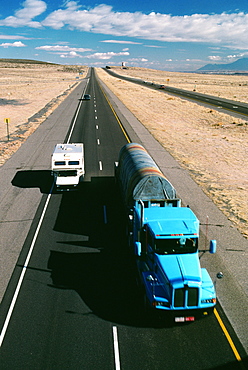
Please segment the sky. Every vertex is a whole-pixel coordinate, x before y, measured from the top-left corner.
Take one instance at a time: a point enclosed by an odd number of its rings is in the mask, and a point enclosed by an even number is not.
[[[127,67],[140,67],[171,71],[194,71],[208,63],[231,63],[243,57],[248,57],[248,0],[157,0],[153,2],[149,0],[104,0],[100,2],[89,0],[68,1],[64,0],[9,0],[0,2],[0,58],[8,58],[29,59],[68,65],[84,65],[96,67],[113,66],[119,66],[124,62]]]

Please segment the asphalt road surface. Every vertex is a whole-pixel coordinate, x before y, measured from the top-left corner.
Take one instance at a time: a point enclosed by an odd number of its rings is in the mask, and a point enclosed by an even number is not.
[[[165,318],[159,321],[144,314],[142,298],[137,290],[134,264],[125,242],[125,229],[119,193],[114,180],[114,164],[118,159],[119,150],[129,140],[138,139],[131,129],[127,135],[91,70],[90,74],[60,107],[31,137],[4,168],[6,195],[2,203],[1,219],[8,217],[5,221],[11,241],[3,251],[3,258],[16,262],[10,254],[19,254],[3,298],[0,311],[1,337],[1,350],[0,357],[1,369],[60,369],[107,369],[139,370],[150,369],[163,370],[190,369],[245,369],[245,352],[219,305],[217,309],[225,328],[230,335],[232,346],[214,314],[204,319],[190,324],[176,325]],[[53,146],[59,142],[83,142],[85,150],[85,165],[86,175],[78,191],[58,193],[53,189],[53,182],[49,169]],[[91,100],[87,101],[81,99],[85,92],[91,95]],[[4,277],[7,281],[9,269],[6,265]],[[4,241],[8,239],[3,228]],[[25,229],[27,233],[24,241]],[[33,154],[30,159],[30,150]]]
[[[166,85],[157,84],[152,82],[142,80],[121,75],[118,74],[111,70],[105,68],[105,71],[115,77],[122,79],[150,88],[157,90],[158,89],[167,93],[177,95],[183,98],[190,99],[196,102],[205,104],[206,105],[215,106],[218,110],[223,109],[233,113],[248,116],[248,104],[240,102],[213,96],[211,95],[203,94],[192,91],[176,88]]]

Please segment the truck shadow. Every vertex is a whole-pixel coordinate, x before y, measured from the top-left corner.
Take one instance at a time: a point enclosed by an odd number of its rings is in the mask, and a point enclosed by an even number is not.
[[[15,175],[12,181],[11,180],[12,185],[21,188],[39,188],[42,194],[43,193],[47,194],[50,192],[53,182],[53,178],[51,175],[51,171],[47,170],[24,170],[22,171],[18,171]]]
[[[102,319],[121,324],[141,327],[154,326],[154,322],[148,321],[144,315],[142,296],[138,292],[136,281],[136,270],[133,256],[127,246],[125,234],[125,219],[122,211],[123,206],[113,177],[107,178],[92,178],[90,182],[82,183],[80,192],[63,193],[60,207],[54,227],[54,231],[73,234],[71,240],[58,243],[56,250],[51,250],[47,268],[51,270],[52,287],[57,288],[75,290],[90,310],[91,314],[96,315]],[[83,252],[71,253],[73,246],[81,247]]]

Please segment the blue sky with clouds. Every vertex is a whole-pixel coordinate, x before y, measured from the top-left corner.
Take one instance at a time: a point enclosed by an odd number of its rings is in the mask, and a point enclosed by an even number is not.
[[[248,57],[248,0],[179,0],[175,1],[167,0],[158,0],[154,3],[149,0],[126,0],[121,2],[117,0],[106,0],[101,3],[90,0],[69,1],[61,0],[10,0],[0,2],[0,58],[18,58],[33,59],[63,64],[79,64],[100,67],[107,65],[120,65],[123,61],[128,66],[132,66],[174,71],[193,71],[208,63],[230,63],[242,57]]]

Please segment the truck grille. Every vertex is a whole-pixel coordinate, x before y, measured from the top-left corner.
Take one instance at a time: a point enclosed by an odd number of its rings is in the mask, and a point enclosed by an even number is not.
[[[175,288],[174,301],[174,307],[189,307],[198,306],[198,288],[190,288],[186,286],[184,288],[176,289]]]

